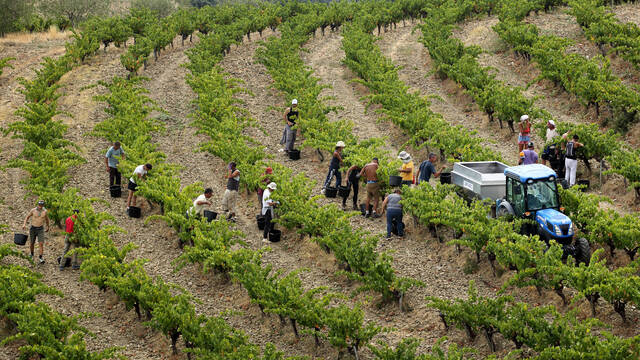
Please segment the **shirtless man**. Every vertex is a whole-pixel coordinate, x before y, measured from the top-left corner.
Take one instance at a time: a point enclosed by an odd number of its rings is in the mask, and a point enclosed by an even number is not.
[[[365,217],[369,217],[371,215],[374,218],[378,218],[380,216],[377,212],[379,200],[380,190],[380,186],[378,180],[377,174],[377,170],[379,165],[377,158],[373,158],[371,162],[364,166],[360,172],[360,177],[364,176],[366,180],[366,210]],[[373,200],[373,215],[370,214],[369,208],[372,198]]]
[[[45,240],[45,231],[49,232],[49,221],[47,211],[44,207],[45,202],[42,200],[38,200],[37,207],[30,210],[25,219],[23,224],[23,228],[25,231],[27,227],[27,223],[31,218],[31,225],[29,230],[30,252],[31,259],[33,259],[34,253],[34,244],[37,236],[39,245],[39,263],[44,264],[43,253],[43,247]],[[44,226],[46,222],[46,231]]]

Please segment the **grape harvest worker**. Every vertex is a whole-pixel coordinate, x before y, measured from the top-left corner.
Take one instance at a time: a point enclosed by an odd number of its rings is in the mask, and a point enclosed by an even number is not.
[[[73,209],[73,215],[69,216],[65,221],[65,233],[64,248],[63,253],[60,259],[59,270],[63,272],[65,265],[66,255],[71,248],[77,248],[77,240],[74,236],[74,232],[75,222],[78,216],[79,209]],[[76,252],[72,256],[72,269],[76,270],[80,268],[79,267]]]
[[[521,152],[524,148],[530,141],[530,135],[531,125],[529,120],[529,116],[525,114],[521,116],[519,125],[518,148],[518,152]]]
[[[428,159],[422,162],[419,167],[417,175],[418,183],[427,182],[429,181],[432,175],[437,178],[446,167],[442,166],[441,170],[437,173],[435,165],[437,162],[438,158],[435,153],[429,153]]]
[[[125,160],[125,153],[121,147],[121,143],[117,141],[107,150],[105,157],[105,163],[107,167],[107,171],[109,174],[109,182],[110,186],[116,185],[121,186],[121,174],[117,168],[119,161],[118,156]]]
[[[410,186],[413,182],[413,172],[414,164],[410,155],[410,154],[402,150],[397,157],[403,162],[402,167],[398,170],[402,178],[402,185]]]
[[[34,245],[37,237],[39,246],[39,263],[42,264],[45,262],[43,256],[43,251],[45,239],[45,232],[49,231],[50,226],[47,209],[44,208],[45,202],[44,200],[39,200],[36,207],[30,210],[23,222],[23,230],[26,230],[28,221],[31,220],[29,231],[30,249],[30,256],[33,261],[34,253]]]
[[[202,217],[204,212],[205,208],[212,205],[212,203],[209,199],[213,196],[213,191],[210,187],[204,190],[204,193],[199,195],[194,201],[192,206],[189,210],[189,215],[197,217]]]
[[[523,150],[520,154],[520,159],[519,164],[525,165],[536,164],[538,161],[538,155],[535,151],[533,142],[529,142],[528,147],[528,149]]]
[[[322,188],[321,193],[324,194],[327,187],[329,187],[334,176],[335,176],[336,180],[336,188],[342,184],[342,175],[339,169],[343,162],[342,155],[342,151],[345,147],[345,143],[342,141],[337,141],[330,164],[327,176]]]
[[[128,186],[129,194],[128,192],[127,208],[127,212],[132,205],[135,207],[137,202],[137,196],[135,195],[136,189],[137,191],[138,182],[147,177],[148,171],[152,170],[152,165],[147,163],[147,164],[137,166],[134,171],[132,176],[129,180]]]
[[[584,145],[578,142],[579,136],[574,134],[571,140],[565,144],[565,179],[569,186],[574,186],[576,182],[577,162],[577,155],[576,150]],[[562,136],[566,138],[566,134]]]
[[[284,116],[285,122],[286,122],[282,138],[280,144],[286,146],[282,150],[288,153],[294,149],[294,145],[296,138],[297,132],[297,128],[295,128],[296,122],[299,120],[298,103],[297,99],[293,99],[289,108],[285,111]]]
[[[366,192],[367,194],[365,206],[365,217],[371,216],[374,218],[380,217],[377,212],[379,200],[380,192],[380,186],[378,181],[377,172],[379,165],[378,158],[373,158],[371,162],[364,166],[360,172],[360,177],[364,176],[366,180]],[[373,202],[373,214],[370,213],[369,205]]]
[[[263,179],[261,181],[258,185],[257,192],[259,204],[262,209],[262,197],[264,193],[264,191],[266,187],[271,181],[271,176],[273,172],[273,170],[271,167],[267,167],[263,175]]]
[[[358,211],[357,202],[358,195],[359,189],[359,184],[361,167],[357,165],[352,165],[347,171],[346,176],[348,180],[347,183],[347,188],[353,187],[353,209]],[[345,209],[347,197],[343,197],[343,201],[342,205]]]
[[[272,220],[274,216],[273,211],[274,208],[277,204],[277,202],[271,199],[271,194],[277,189],[276,183],[272,182],[267,185],[267,189],[264,191],[262,203],[263,203],[261,214],[265,217],[265,223],[262,242],[265,243],[269,243],[268,235],[272,228]]]
[[[545,137],[547,145],[544,150],[541,157],[543,165],[546,165],[546,161],[550,161],[553,156],[555,156],[555,151],[556,147],[555,144],[550,144],[554,138],[558,137],[559,135],[557,131],[555,122],[552,120],[548,120],[546,132]],[[554,154],[551,153],[553,150]]]
[[[386,209],[387,215],[387,239],[391,239],[393,221],[395,220],[397,228],[397,233],[400,237],[404,236],[404,223],[402,222],[403,216],[402,204],[399,203],[402,199],[401,194],[402,193],[401,188],[395,188],[394,192],[388,195],[383,202],[382,207],[382,215],[384,215]]]
[[[227,183],[225,192],[223,197],[222,204],[223,210],[228,214],[226,218],[228,220],[235,221],[236,209],[240,179],[240,172],[237,168],[235,162],[230,162],[228,166],[226,180],[227,178]]]

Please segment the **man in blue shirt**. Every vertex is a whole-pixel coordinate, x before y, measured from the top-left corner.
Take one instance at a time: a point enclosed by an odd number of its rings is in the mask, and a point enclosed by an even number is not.
[[[125,154],[121,147],[120,142],[115,141],[113,146],[108,149],[105,156],[105,163],[107,167],[107,171],[109,174],[110,182],[110,186],[116,185],[121,186],[121,175],[117,168],[119,160],[116,156],[120,157],[125,160]]]
[[[417,176],[419,183],[424,182],[422,181],[428,182],[431,176],[439,177],[441,173],[446,167],[444,165],[439,172],[437,172],[434,164],[437,163],[437,155],[434,153],[430,153],[427,160],[422,162],[419,167]]]

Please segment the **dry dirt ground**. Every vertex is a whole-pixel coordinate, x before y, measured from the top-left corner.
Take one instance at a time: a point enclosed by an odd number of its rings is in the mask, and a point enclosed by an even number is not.
[[[176,272],[171,262],[181,253],[174,233],[160,222],[144,223],[124,216],[125,199],[110,199],[107,189],[107,175],[103,169],[102,155],[108,146],[105,140],[87,136],[95,125],[106,118],[101,105],[91,97],[105,91],[100,88],[82,89],[98,80],[105,80],[126,74],[119,62],[121,51],[112,47],[73,70],[62,79],[65,95],[60,99],[61,109],[71,113],[73,118],[61,117],[70,127],[68,137],[79,145],[87,162],[74,169],[70,183],[86,196],[107,200],[111,206],[103,209],[116,217],[116,223],[128,232],[114,237],[117,244],[132,242],[139,246],[130,256],[150,259],[146,267],[149,274],[181,285],[199,300],[197,311],[211,315],[230,309],[240,311],[242,315],[227,317],[230,323],[248,333],[252,342],[260,344],[272,342],[288,355],[305,355],[322,358],[336,358],[336,351],[324,342],[318,349],[307,335],[297,342],[289,326],[282,327],[276,317],[263,317],[256,306],[251,305],[244,289],[215,274],[202,274],[199,266],[188,266]],[[377,337],[393,344],[411,335],[424,340],[420,350],[426,349],[441,336],[448,335],[452,341],[480,348],[486,354],[489,348],[481,337],[470,343],[460,330],[445,332],[435,312],[428,309],[424,297],[429,295],[452,298],[464,296],[469,279],[475,280],[482,295],[493,295],[507,275],[495,279],[485,257],[475,273],[467,275],[462,272],[468,253],[457,254],[453,247],[436,243],[428,233],[405,218],[409,233],[404,239],[380,240],[379,250],[393,250],[394,267],[400,276],[412,276],[425,282],[424,288],[411,291],[407,298],[413,310],[402,314],[395,304],[378,308],[375,297],[357,296],[358,300],[365,301],[366,318],[395,330]],[[88,340],[90,349],[118,346],[124,347],[123,354],[132,359],[171,358],[168,342],[162,335],[149,330],[109,292],[102,293],[90,283],[79,281],[78,272],[58,272],[54,262],[62,248],[61,232],[55,228],[45,249],[46,264],[35,268],[44,274],[44,282],[65,292],[65,299],[47,297],[42,299],[63,313],[98,312],[103,316],[84,320],[83,324],[99,336]],[[168,131],[153,138],[170,162],[185,165],[180,176],[184,185],[199,181],[215,189],[214,202],[219,205],[223,192],[225,163],[207,153],[195,152],[198,143],[206,140],[188,124],[194,95],[185,82],[186,70],[180,65],[187,61],[184,50],[192,46],[189,42],[184,47],[179,45],[161,55],[157,63],[152,60],[143,74],[151,79],[145,85],[151,96],[169,114],[163,117]],[[382,35],[379,44],[387,56],[403,67],[400,77],[416,90],[426,95],[438,95],[442,100],[434,99],[432,107],[449,121],[474,129],[508,159],[516,159],[510,145],[513,135],[488,121],[452,83],[426,76],[429,69],[428,55],[409,26]],[[284,97],[269,86],[272,82],[265,68],[253,59],[258,37],[254,34],[251,41],[234,48],[221,64],[231,76],[242,79],[255,96],[241,95],[246,107],[266,132],[251,131],[274,159],[315,180],[318,194],[328,166],[327,161],[319,162],[310,149],[303,149],[301,161],[290,161],[279,151]],[[366,90],[349,82],[354,75],[339,62],[344,57],[338,32],[310,40],[303,58],[323,83],[332,85],[324,94],[336,97],[329,103],[343,107],[330,119],[347,118],[355,123],[354,132],[361,138],[388,136],[387,148],[393,156],[406,138],[400,130],[367,112],[360,98]],[[300,274],[305,287],[326,286],[332,291],[348,294],[358,286],[333,273],[338,270],[333,255],[328,255],[307,239],[286,233],[283,241],[274,245],[264,260],[285,271],[308,268]],[[17,76],[28,76],[43,56],[59,56],[64,50],[62,42],[41,43],[11,46],[12,53],[23,54],[31,65],[19,66],[0,77],[0,106],[2,126],[17,119],[9,114],[23,103],[23,97],[15,92]],[[0,205],[0,219],[16,231],[33,199],[24,199],[25,192],[19,181],[26,173],[11,169],[0,174],[7,186]],[[261,234],[254,223],[258,208],[255,194],[243,193],[239,201],[238,228],[244,232],[249,247],[261,248]],[[539,297],[532,288],[516,291],[518,298],[534,303],[552,303],[561,308],[560,299],[548,292]],[[638,330],[621,326],[619,317],[607,305],[599,307],[600,318],[613,325],[616,333],[629,334]],[[378,233],[384,232],[384,220],[369,220],[355,216],[351,224]],[[21,146],[4,138],[0,160],[3,164],[19,153]],[[515,61],[509,53],[488,53],[488,62]],[[13,359],[16,353],[16,345],[6,348],[0,359]],[[518,65],[505,66],[509,78],[518,79]],[[637,321],[638,313],[629,310],[631,324]],[[157,213],[145,204],[143,215]],[[581,315],[588,314],[587,306],[580,301]],[[479,25],[490,29],[491,18]],[[416,162],[422,161],[424,154],[415,153]],[[559,112],[570,120],[572,112]],[[541,87],[539,92],[549,95],[548,89]],[[9,235],[2,242],[11,242]],[[530,68],[523,71],[529,77]],[[372,358],[365,351],[364,358]]]

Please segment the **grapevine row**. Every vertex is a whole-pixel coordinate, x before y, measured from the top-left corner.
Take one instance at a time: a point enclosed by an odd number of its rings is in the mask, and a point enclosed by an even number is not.
[[[534,25],[522,22],[525,16],[539,6],[536,2],[506,1],[499,16],[500,21],[494,28],[500,38],[513,47],[516,52],[536,63],[541,73],[539,77],[549,80],[577,97],[586,106],[595,106],[598,113],[601,106],[609,107],[614,115],[616,127],[625,131],[632,123],[637,121],[640,113],[640,92],[624,85],[619,78],[615,77],[611,72],[608,59],[600,56],[588,59],[581,55],[573,53],[566,53],[566,48],[571,44],[569,40],[551,35],[540,36],[538,28]]]
[[[299,55],[300,47],[311,35],[322,21],[322,11],[326,5],[319,5],[320,12],[313,7],[281,25],[281,38],[271,38],[255,53],[258,60],[265,65],[274,81],[274,87],[284,92],[289,99],[296,97],[300,102],[301,111],[304,115],[299,122],[306,139],[302,146],[328,150],[333,149],[336,138],[344,141],[350,151],[344,153],[345,166],[356,164],[363,166],[372,158],[378,156],[382,161],[378,173],[379,179],[388,179],[389,172],[398,164],[388,160],[388,155],[379,149],[382,142],[379,138],[361,142],[350,132],[351,124],[343,121],[329,122],[326,115],[332,109],[326,106],[318,96],[324,88],[305,65]],[[391,265],[392,259],[387,253],[379,254],[374,251],[379,237],[354,229],[349,225],[348,217],[336,205],[320,206],[311,196],[311,187],[308,183],[301,189],[295,182],[291,188],[283,178],[283,189],[273,196],[282,202],[280,224],[289,229],[296,228],[299,235],[308,235],[316,242],[332,251],[338,260],[346,265],[348,270],[347,276],[362,282],[361,290],[373,290],[382,294],[384,301],[399,300],[410,287],[420,284],[415,280],[397,277]],[[357,6],[354,4],[346,4],[345,6]]]
[[[118,358],[119,348],[109,348],[99,352],[91,352],[86,349],[85,336],[95,336],[85,328],[79,325],[79,320],[93,314],[83,314],[76,316],[66,316],[54,310],[45,303],[37,301],[36,297],[45,294],[63,297],[61,292],[45,285],[41,281],[42,275],[19,265],[6,265],[0,264],[0,318],[8,319],[11,327],[15,329],[15,333],[0,341],[0,346],[16,342],[21,342],[20,350],[22,358],[26,359],[40,355],[48,358],[71,359],[91,359],[96,360]],[[9,256],[34,262],[29,258],[9,245],[1,245],[0,250],[0,261]],[[0,228],[2,234],[4,229]]]
[[[605,54],[604,45],[608,44],[616,54],[620,54],[623,59],[631,63],[636,69],[640,69],[640,29],[635,23],[623,23],[616,19],[614,14],[606,11],[604,5],[605,1],[595,0],[576,0],[574,1],[569,1],[570,13],[575,16],[578,23],[583,29],[587,38],[596,43],[601,51]]]
[[[139,194],[162,205],[162,215],[150,217],[163,219],[176,230],[183,242],[189,245],[178,259],[178,267],[190,262],[201,262],[206,270],[211,269],[228,274],[246,288],[253,302],[258,304],[264,313],[277,313],[282,320],[289,318],[294,331],[298,337],[297,326],[302,326],[315,336],[317,344],[320,338],[328,338],[331,344],[341,350],[347,348],[355,352],[382,329],[370,323],[364,324],[362,310],[357,306],[352,309],[344,305],[330,306],[330,301],[338,296],[319,288],[303,291],[297,271],[286,275],[262,264],[261,253],[245,249],[231,250],[230,246],[241,241],[239,232],[228,230],[228,223],[224,221],[209,223],[185,216],[198,185],[189,186],[181,191],[177,175],[170,165],[162,164],[158,172],[154,171],[147,181],[139,185]],[[197,65],[189,64],[189,69],[205,69],[207,58],[213,68],[209,71],[197,72],[188,78],[188,83],[196,89],[202,89],[198,101],[198,111],[194,116],[194,125],[198,126],[201,132],[214,132],[217,136],[210,142],[202,146],[203,150],[208,150],[217,155],[235,154],[239,158],[238,165],[243,171],[254,165],[256,178],[261,165],[248,163],[259,161],[261,152],[250,145],[255,142],[242,134],[242,130],[253,122],[235,104],[234,94],[239,91],[233,79],[226,79],[215,65],[220,57],[219,53],[203,56],[203,52],[219,51],[224,53],[226,44],[242,35],[241,30],[231,25],[214,27],[212,33],[202,36],[199,44],[187,54],[197,60]],[[129,160],[146,162],[140,156],[157,160],[161,157],[150,142],[150,133],[155,130],[153,121],[147,118],[152,107],[146,106],[149,101],[138,86],[138,78],[129,80],[116,78],[110,83],[103,83],[111,92],[97,99],[108,103],[107,111],[112,117],[96,127],[95,134],[110,139],[135,144],[126,148],[128,159],[123,162],[123,170],[132,164]],[[290,171],[278,170],[283,178],[292,178]],[[221,153],[216,152],[218,141],[226,145]],[[243,177],[251,177],[251,172],[247,171]]]
[[[640,295],[635,284],[640,281],[640,277],[634,274],[638,266],[638,262],[610,271],[600,257],[601,249],[595,252],[590,260],[577,266],[564,259],[562,247],[553,242],[548,246],[536,236],[520,235],[518,231],[525,221],[510,222],[502,219],[491,219],[486,216],[490,211],[490,204],[474,201],[468,204],[458,196],[451,185],[438,185],[435,189],[427,185],[409,189],[404,193],[403,202],[405,210],[414,216],[419,223],[431,229],[435,236],[441,239],[448,233],[454,237],[448,243],[467,247],[476,253],[479,260],[481,252],[486,252],[493,268],[495,261],[505,268],[515,269],[517,273],[503,286],[534,286],[538,289],[547,288],[555,291],[566,302],[565,296],[562,291],[564,287],[572,288],[591,302],[594,315],[596,302],[600,296],[609,302],[626,322],[625,307],[627,303],[640,304]],[[611,236],[615,236],[621,247],[637,249],[639,245],[637,236],[640,219],[632,215],[622,216],[602,211],[597,208],[598,200],[594,195],[583,194],[574,189],[561,190],[562,201],[567,203],[569,216],[576,214],[578,228],[582,226],[587,217],[602,216],[593,220],[592,231],[587,233],[590,240],[605,245],[612,241]],[[608,222],[603,216],[615,217],[616,222]],[[610,230],[610,235],[601,233]]]
[[[604,330],[594,331],[596,326],[602,327],[602,323],[595,319],[583,321],[578,320],[576,310],[561,315],[553,306],[538,307],[515,301],[512,296],[501,296],[494,299],[479,296],[473,282],[470,283],[467,299],[446,300],[434,297],[428,297],[428,306],[438,310],[446,329],[451,325],[465,330],[471,339],[481,332],[484,334],[492,351],[497,351],[493,335],[500,334],[506,339],[513,342],[517,350],[525,345],[537,353],[532,359],[578,358],[583,359],[597,358],[618,359],[636,359],[640,354],[640,335],[629,338],[619,338]]]
[[[425,147],[440,149],[442,155],[452,156],[466,161],[477,160],[497,160],[501,159],[500,155],[482,145],[483,140],[461,126],[451,126],[439,115],[429,109],[430,101],[416,93],[409,92],[408,87],[399,79],[397,70],[390,60],[386,59],[374,42],[374,37],[370,34],[374,27],[374,23],[366,15],[357,19],[343,29],[343,47],[346,55],[345,64],[361,78],[360,82],[371,90],[372,94],[367,96],[370,104],[380,104],[383,108],[379,111],[388,119],[401,128],[411,136],[411,142],[417,147]],[[368,14],[375,14],[372,9]]]
[[[159,279],[152,281],[142,267],[144,260],[137,260],[129,264],[123,264],[125,254],[134,247],[129,244],[119,251],[108,236],[119,228],[111,226],[103,227],[102,222],[114,219],[105,213],[95,214],[91,205],[94,200],[86,200],[78,195],[76,189],[67,189],[63,194],[61,191],[68,178],[66,172],[74,163],[53,160],[69,158],[81,161],[80,157],[65,148],[73,144],[61,138],[66,129],[62,124],[51,119],[57,112],[54,102],[60,95],[55,92],[60,87],[54,83],[72,67],[74,59],[82,60],[98,49],[86,45],[97,41],[90,33],[75,32],[75,42],[67,44],[67,54],[58,60],[45,59],[45,66],[32,81],[22,80],[28,102],[23,111],[18,111],[27,120],[9,125],[7,131],[26,141],[24,158],[13,160],[10,165],[19,166],[32,171],[32,177],[28,181],[28,189],[42,198],[47,198],[54,220],[58,221],[75,208],[79,208],[82,215],[77,221],[74,234],[83,249],[76,250],[83,255],[82,277],[89,279],[103,289],[110,288],[124,301],[128,308],[134,307],[139,315],[144,311],[149,319],[148,324],[171,338],[174,351],[177,339],[181,334],[191,351],[201,357],[227,353],[237,355],[239,359],[258,356],[261,350],[248,342],[245,335],[234,330],[220,318],[207,318],[195,315],[191,296],[183,292],[178,295],[172,295],[175,286],[166,284]],[[141,105],[141,110],[134,115],[140,115],[150,109],[143,100],[135,102],[136,98],[128,98],[129,103],[111,103],[123,109],[132,104]],[[132,142],[132,148],[138,146],[139,154],[152,155],[156,161],[165,155],[157,152],[145,153],[146,148],[143,143]],[[276,352],[270,344],[264,351],[264,358],[275,359],[282,358],[282,354]],[[158,172],[172,172],[172,166],[160,167]],[[41,169],[48,162],[52,163],[49,168]],[[139,160],[144,156],[133,156],[133,160]],[[50,154],[49,158],[40,155],[44,153]],[[192,188],[189,197],[194,194]]]
[[[640,108],[640,93],[622,84],[619,78],[614,77],[610,72],[608,59],[600,57],[587,59],[577,54],[567,54],[565,50],[569,43],[567,40],[550,35],[539,36],[538,28],[531,24],[526,24],[521,21],[529,12],[540,8],[538,3],[526,2],[506,3],[500,16],[500,22],[493,28],[503,40],[514,47],[517,52],[537,63],[541,71],[540,77],[561,85],[565,90],[576,95],[586,105],[595,105],[598,110],[600,105],[606,104],[618,115],[618,126],[624,128],[637,120]],[[636,191],[636,198],[640,200],[640,151],[632,150],[620,142],[613,143],[605,138],[605,142],[599,143],[606,146],[603,154],[612,167],[607,173],[615,173],[624,177],[630,182],[629,186]]]

